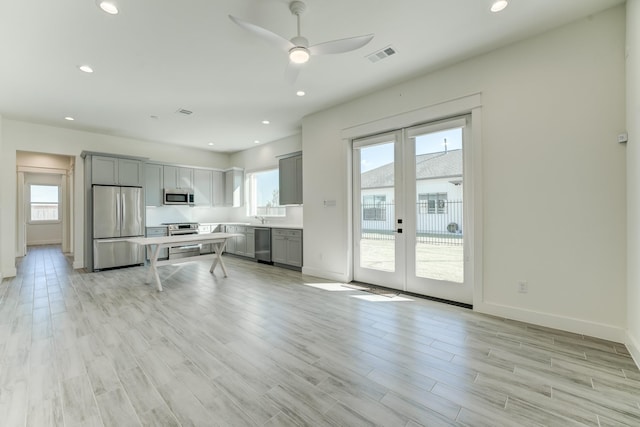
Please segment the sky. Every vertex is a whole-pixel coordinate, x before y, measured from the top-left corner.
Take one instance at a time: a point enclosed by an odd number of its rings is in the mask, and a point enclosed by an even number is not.
[[[258,186],[257,202],[258,206],[266,206],[267,202],[271,201],[273,196],[273,190],[279,188],[279,178],[278,169],[257,173],[256,176],[258,183],[257,188]]]
[[[416,155],[445,151],[444,142],[446,138],[447,150],[462,149],[462,128],[456,128],[427,134],[416,137]],[[389,163],[393,161],[393,144],[389,143],[366,147],[361,149],[361,173],[368,171]]]

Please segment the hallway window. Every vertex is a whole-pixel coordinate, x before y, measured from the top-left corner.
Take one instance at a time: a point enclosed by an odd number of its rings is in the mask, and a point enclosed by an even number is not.
[[[53,185],[30,185],[30,222],[59,221],[59,186]]]

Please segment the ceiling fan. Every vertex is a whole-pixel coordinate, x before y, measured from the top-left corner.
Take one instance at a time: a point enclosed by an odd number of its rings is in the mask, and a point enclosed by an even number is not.
[[[288,53],[289,61],[289,65],[286,71],[285,78],[291,83],[295,82],[299,72],[300,66],[308,61],[311,56],[329,54],[343,53],[355,50],[361,48],[372,40],[375,35],[371,34],[335,40],[317,44],[310,46],[308,40],[300,34],[300,16],[306,9],[306,5],[304,2],[295,0],[289,4],[289,9],[293,15],[297,17],[297,35],[289,40],[264,28],[242,20],[229,14],[229,18],[235,23],[246,30],[262,38],[276,47]]]

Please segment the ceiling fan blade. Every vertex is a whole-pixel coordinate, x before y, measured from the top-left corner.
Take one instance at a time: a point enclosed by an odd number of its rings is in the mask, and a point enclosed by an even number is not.
[[[297,64],[290,61],[287,66],[285,70],[285,81],[290,84],[293,85],[296,81],[300,72],[301,67],[302,69],[302,64]]]
[[[334,54],[347,52],[358,49],[364,46],[372,40],[374,36],[373,34],[368,34],[370,35],[359,36],[326,42],[314,45],[308,48],[312,56],[313,55]]]
[[[291,48],[295,47],[293,43],[285,38],[266,29],[251,23],[242,20],[229,14],[230,19],[239,26],[263,39],[282,50],[288,52]]]

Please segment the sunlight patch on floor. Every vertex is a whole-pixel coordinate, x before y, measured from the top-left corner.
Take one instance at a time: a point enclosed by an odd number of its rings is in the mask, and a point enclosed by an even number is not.
[[[304,283],[304,285],[328,291],[352,291],[355,289],[351,289],[344,286],[344,284],[340,283]]]

